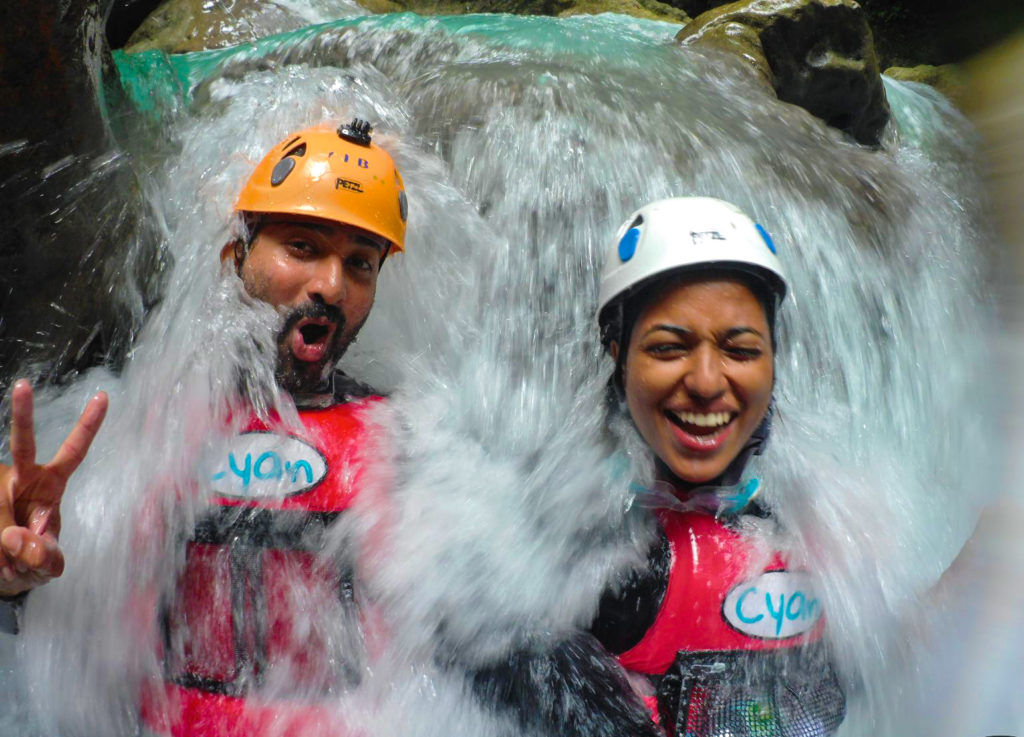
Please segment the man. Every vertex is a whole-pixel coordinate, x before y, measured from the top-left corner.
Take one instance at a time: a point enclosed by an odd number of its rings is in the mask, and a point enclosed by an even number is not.
[[[373,647],[374,617],[358,599],[353,573],[322,554],[324,532],[369,482],[363,459],[377,452],[364,415],[381,397],[333,368],[357,334],[372,307],[379,269],[389,252],[403,249],[407,208],[402,180],[389,156],[370,141],[368,125],[357,121],[336,131],[316,129],[297,132],[272,149],[256,169],[236,204],[243,236],[222,248],[221,261],[239,275],[247,293],[276,307],[285,317],[278,337],[277,380],[295,399],[303,429],[283,431],[255,418],[245,418],[203,491],[209,503],[185,538],[184,568],[173,591],[164,591],[156,615],[161,636],[164,684],[148,684],[142,696],[141,717],[147,733],[212,737],[255,737],[272,734],[338,734],[338,716],[329,708],[314,705],[323,694],[327,704],[358,681]],[[589,638],[576,638],[549,648],[539,643],[484,667],[459,663],[458,652],[446,650],[441,657],[453,670],[464,673],[478,700],[517,722],[529,733],[559,735],[646,735],[655,731],[641,703],[631,695],[613,661]],[[15,469],[0,468],[0,481],[13,500],[0,543],[21,536],[50,553],[43,562],[12,557],[14,579],[4,593],[24,591],[60,573],[62,564],[53,527],[31,521],[35,506],[57,510],[65,482],[98,430],[107,398],[95,398],[51,465],[35,467],[24,448],[31,444],[31,392],[26,382],[15,388],[13,442]],[[28,465],[39,478],[40,494],[27,491]]]
[[[271,150],[254,171],[235,205],[243,235],[223,247],[220,261],[239,275],[248,294],[277,308],[284,322],[278,336],[276,380],[294,399],[306,432],[282,433],[254,419],[246,422],[211,480],[212,502],[187,541],[186,563],[175,592],[164,597],[158,615],[165,645],[166,689],[150,690],[143,697],[142,716],[149,729],[159,732],[198,735],[250,735],[285,724],[306,725],[320,717],[309,710],[250,708],[244,697],[268,680],[293,684],[303,694],[331,693],[355,676],[358,652],[324,654],[330,639],[322,626],[290,627],[292,585],[318,601],[332,622],[357,617],[348,571],[331,570],[317,557],[325,527],[351,502],[361,483],[359,457],[367,443],[363,413],[379,396],[334,368],[368,317],[374,301],[379,270],[390,252],[403,250],[407,212],[404,185],[391,157],[371,140],[369,124],[358,120],[337,130],[316,128],[295,132]],[[0,595],[14,605],[27,591],[62,573],[63,557],[57,543],[60,500],[68,479],[83,459],[103,420],[108,398],[95,396],[50,464],[35,465],[31,387],[21,380],[12,392],[11,467],[0,466]]]

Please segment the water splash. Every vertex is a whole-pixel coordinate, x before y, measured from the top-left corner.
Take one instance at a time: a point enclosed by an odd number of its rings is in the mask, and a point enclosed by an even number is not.
[[[52,443],[86,387],[108,385],[114,410],[70,496],[65,542],[71,564],[65,578],[33,596],[23,646],[44,728],[62,734],[131,734],[137,683],[160,675],[144,617],[132,619],[141,581],[171,582],[180,561],[169,540],[189,526],[203,497],[183,503],[174,492],[199,478],[198,457],[225,437],[240,375],[266,408],[289,409],[273,387],[268,359],[274,311],[247,302],[217,263],[236,189],[262,152],[293,128],[357,116],[375,121],[378,141],[394,154],[409,189],[408,251],[385,265],[374,312],[343,365],[353,375],[394,392],[379,419],[391,437],[389,511],[395,543],[376,553],[364,584],[386,606],[394,636],[386,658],[357,691],[339,696],[352,715],[384,734],[405,729],[504,735],[511,726],[467,697],[457,676],[436,671],[431,656],[458,648],[467,664],[482,663],[544,631],[556,636],[586,622],[612,569],[635,561],[645,533],[622,524],[629,486],[606,462],[618,443],[628,448],[641,481],[650,463],[629,432],[607,433],[603,387],[611,367],[599,350],[593,312],[602,251],[618,223],[639,204],[665,196],[704,194],[732,200],[771,231],[793,286],[780,326],[778,428],[760,475],[783,532],[760,530],[813,569],[824,593],[832,646],[853,698],[848,734],[877,734],[894,690],[892,675],[917,597],[949,563],[990,488],[996,448],[986,431],[989,413],[983,253],[986,241],[969,129],[947,103],[912,86],[886,82],[895,118],[882,151],[862,149],[800,110],[780,103],[727,66],[670,44],[672,26],[612,16],[560,20],[495,16],[425,19],[406,14],[339,22],[217,52],[172,58],[119,56],[136,98],[156,93],[150,115],[172,135],[172,153],[147,159],[153,201],[163,214],[174,264],[163,302],[148,321],[124,377],[90,376],[64,396],[43,402],[40,414]],[[140,519],[154,510],[164,533],[139,543]],[[338,549],[368,528],[335,530]],[[52,693],[75,694],[54,708]]]

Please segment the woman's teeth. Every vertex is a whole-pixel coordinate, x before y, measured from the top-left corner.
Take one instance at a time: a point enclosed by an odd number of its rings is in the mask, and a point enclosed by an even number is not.
[[[703,414],[687,412],[675,413],[677,418],[683,423],[700,427],[719,427],[727,424],[731,420],[732,414],[727,412],[709,413]]]

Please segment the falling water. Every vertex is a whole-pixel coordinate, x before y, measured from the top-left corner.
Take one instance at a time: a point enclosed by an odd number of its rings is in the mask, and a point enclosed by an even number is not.
[[[384,264],[373,314],[342,364],[347,372],[392,394],[379,416],[389,450],[378,462],[387,476],[388,545],[374,550],[363,585],[384,605],[392,642],[358,688],[330,695],[340,717],[375,734],[509,734],[513,726],[465,694],[456,673],[439,671],[434,655],[456,651],[467,666],[488,662],[544,632],[554,637],[587,623],[610,572],[636,561],[644,535],[622,523],[629,493],[608,460],[618,444],[629,453],[638,477],[650,472],[630,430],[608,433],[603,388],[611,367],[599,350],[593,315],[601,256],[619,222],[636,207],[655,198],[700,193],[733,201],[771,231],[792,284],[781,325],[775,436],[759,465],[768,499],[786,534],[759,530],[813,570],[825,600],[831,644],[852,703],[843,734],[878,734],[901,692],[923,617],[919,598],[948,566],[992,488],[998,449],[985,430],[991,416],[984,256],[988,243],[969,127],[944,99],[916,85],[885,82],[894,118],[879,151],[858,146],[799,109],[778,102],[729,63],[674,46],[672,26],[613,15],[564,19],[494,16],[427,19],[405,14],[335,22],[225,50],[170,58],[154,52],[117,59],[142,116],[171,143],[156,149],[153,139],[126,141],[163,221],[168,268],[164,300],[152,313],[121,376],[95,370],[59,396],[42,397],[39,415],[44,445],[54,446],[86,395],[100,385],[111,393],[112,413],[65,501],[68,573],[32,596],[18,655],[6,658],[12,688],[27,674],[31,698],[0,721],[47,735],[132,735],[139,683],[160,678],[149,606],[182,563],[174,542],[203,506],[202,493],[183,493],[210,472],[205,462],[237,425],[239,381],[261,410],[296,419],[271,380],[275,311],[245,298],[235,277],[221,271],[217,254],[230,236],[232,199],[262,152],[290,131],[317,122],[367,118],[405,176],[410,205],[407,251]],[[330,554],[362,545],[376,511],[363,504],[351,524],[335,530]]]

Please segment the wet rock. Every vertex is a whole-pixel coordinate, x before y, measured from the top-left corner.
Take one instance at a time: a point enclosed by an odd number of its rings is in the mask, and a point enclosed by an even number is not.
[[[729,0],[671,0],[671,4],[679,8],[692,17],[695,17],[716,7],[726,4]]]
[[[684,24],[690,22],[691,18],[683,9],[676,6],[672,3],[666,3],[655,0],[576,0],[570,9],[561,13],[562,16],[581,14],[595,14],[607,12],[617,13],[667,22]]]
[[[4,49],[0,73],[0,91],[5,103],[0,130],[0,385],[9,381],[13,373],[25,371],[52,379],[123,354],[143,309],[127,308],[123,293],[114,295],[115,273],[137,274],[143,282],[156,271],[141,253],[154,254],[156,248],[128,251],[142,240],[139,214],[143,207],[139,184],[127,155],[117,150],[113,139],[119,121],[105,113],[101,100],[115,101],[120,87],[104,85],[104,80],[117,79],[104,41],[101,9],[93,2],[73,0],[62,3],[0,3],[0,48]],[[129,298],[140,308],[155,296],[147,286]]]
[[[729,53],[743,60],[764,82],[772,87],[780,100],[800,106],[827,123],[848,133],[861,144],[877,145],[888,120],[889,112],[870,29],[865,17],[854,0],[741,0],[704,13],[683,28],[675,38],[682,44]]]
[[[950,64],[937,66],[931,65],[920,65],[912,67],[890,67],[883,71],[885,75],[895,80],[916,82],[929,85],[947,97],[961,108],[967,93],[965,73],[959,65]]]
[[[374,12],[392,12],[411,11],[423,14],[504,13],[556,16],[564,16],[610,12],[675,23],[686,23],[691,19],[685,12],[672,4],[655,0],[473,0],[460,2],[456,0],[360,0],[361,5]]]
[[[304,13],[288,4],[262,0],[169,0],[164,0],[133,33],[125,46],[125,51],[134,52],[157,49],[169,53],[181,53],[218,48],[249,42],[271,35],[294,30],[331,19],[366,14],[356,3],[339,0],[333,7],[333,18],[309,11]]]
[[[937,2],[933,0],[857,0],[867,18],[873,34],[876,51],[882,66],[912,66],[923,63],[939,65],[965,60],[1009,36],[1024,25],[1024,4],[1016,0],[974,0],[970,2]],[[727,3],[722,0],[669,0],[670,4],[680,8],[693,17]]]

